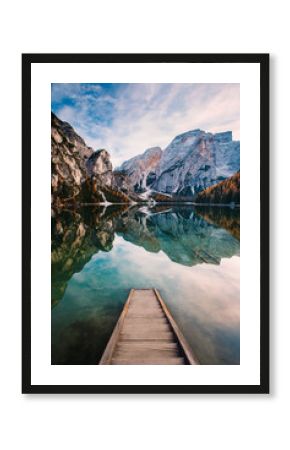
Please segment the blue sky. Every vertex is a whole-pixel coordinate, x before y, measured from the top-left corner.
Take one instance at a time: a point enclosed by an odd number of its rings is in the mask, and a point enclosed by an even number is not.
[[[155,146],[160,146],[163,150],[175,136],[183,132],[197,128],[212,132],[232,130],[234,139],[239,139],[240,125],[240,93],[239,84],[108,84],[88,83],[76,84],[52,84],[52,110],[62,120],[69,122],[86,142],[95,149],[106,148],[111,155],[114,167],[149,148]]]

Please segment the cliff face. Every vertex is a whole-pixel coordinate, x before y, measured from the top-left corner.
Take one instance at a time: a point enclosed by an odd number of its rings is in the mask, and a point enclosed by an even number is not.
[[[176,137],[163,152],[160,162],[157,169],[157,175],[156,180],[153,184],[153,189],[160,192],[184,196],[189,196],[206,188],[226,178],[239,170],[240,164],[240,143],[237,141],[232,141],[232,133],[228,132],[212,134],[198,129],[184,133]]]
[[[142,154],[130,159],[130,160],[124,162],[119,169],[119,171],[127,175],[130,185],[131,189],[137,192],[145,192],[147,188],[149,188],[156,179],[156,169],[160,161],[162,155],[162,151],[160,147],[154,147],[148,149]]]
[[[150,148],[143,153],[123,163],[119,170],[113,171],[110,155],[107,150],[103,149],[93,151],[67,122],[63,122],[52,113],[51,136],[51,159],[52,163],[51,176],[52,202],[56,207],[78,203],[128,203],[132,201],[146,201],[151,198],[158,202],[174,200],[193,200],[197,197],[199,202],[206,202],[209,195],[211,203],[214,195],[217,203],[237,202],[237,198],[230,200],[229,193],[225,202],[225,192],[228,188],[212,191],[208,191],[200,196],[197,194],[228,178],[238,171],[240,167],[240,142],[232,140],[232,132],[228,132],[212,134],[198,129],[184,133],[174,138],[167,148],[163,151],[158,147]],[[222,197],[217,200],[218,192]]]
[[[108,187],[112,187],[113,171],[112,164],[110,159],[110,155],[105,149],[101,149],[91,154],[86,163],[86,170],[88,176],[97,176],[102,184]]]
[[[53,206],[57,207],[71,204],[72,203],[102,203],[106,202],[125,203],[130,201],[125,188],[124,183],[121,183],[118,177],[114,177],[109,154],[104,148],[94,152],[74,130],[69,124],[60,120],[52,112],[51,121],[51,159],[52,163],[51,172],[51,182],[52,202]]]
[[[158,146],[147,150],[143,153],[123,163],[120,169],[130,180],[131,187],[136,192],[143,192],[149,189],[172,196],[185,198],[192,197],[198,192],[225,179],[240,169],[240,141],[232,141],[232,131],[213,134],[197,129],[179,135],[162,151]]]
[[[75,198],[80,194],[82,184],[86,178],[86,160],[93,154],[93,150],[87,146],[81,137],[77,135],[71,126],[67,123],[60,120],[52,113],[51,118],[51,176],[52,198],[53,203],[71,198]]]

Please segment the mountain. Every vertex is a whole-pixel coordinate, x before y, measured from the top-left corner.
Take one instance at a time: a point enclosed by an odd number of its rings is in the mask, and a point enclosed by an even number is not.
[[[86,160],[93,154],[93,150],[85,144],[84,140],[80,136],[76,134],[72,127],[68,123],[60,121],[52,112],[51,119],[51,177],[52,199],[53,203],[61,201],[61,199],[74,198],[79,194],[81,184],[86,180]]]
[[[52,204],[56,207],[78,203],[102,203],[104,202],[127,203],[131,200],[126,193],[122,190],[122,184],[119,178],[114,176],[109,152],[104,149],[93,151],[68,123],[62,121],[52,112],[51,117],[51,186]]]
[[[211,186],[215,185],[233,175],[240,167],[240,141],[232,141],[232,131],[213,134],[199,129],[193,130],[179,135],[162,151],[160,147],[149,148],[144,153],[126,161],[117,170],[113,170],[109,152],[105,149],[94,150],[90,147],[84,141],[67,122],[63,122],[52,113],[51,120],[51,182],[52,204],[57,207],[79,203],[117,203],[144,202],[150,198],[158,202],[194,200],[197,194]]]
[[[113,169],[111,161],[109,152],[104,149],[99,149],[91,154],[89,158],[86,161],[86,172],[88,176],[92,177],[97,176],[102,184],[108,187],[111,187],[113,182]]]
[[[209,203],[217,204],[240,203],[240,172],[237,173],[223,181],[204,190],[198,193],[195,199],[196,203]]]
[[[232,141],[232,131],[223,132],[214,134],[198,129],[181,134],[177,136],[173,140],[163,152],[160,162],[156,170],[156,179],[152,185],[153,189],[159,192],[184,196],[190,196],[228,177],[240,169],[240,145],[239,141]]]
[[[150,186],[156,179],[156,169],[160,161],[162,155],[162,151],[160,147],[154,147],[148,149],[142,154],[132,158],[124,162],[120,167],[118,171],[127,175],[128,177],[131,188],[136,192],[145,192],[148,186]]]
[[[240,142],[232,140],[232,132],[228,131],[214,134],[197,129],[176,136],[163,152],[159,147],[152,148],[122,164],[120,171],[128,176],[132,188],[138,193],[150,189],[159,193],[182,198],[192,197],[196,193],[227,178],[240,169]]]

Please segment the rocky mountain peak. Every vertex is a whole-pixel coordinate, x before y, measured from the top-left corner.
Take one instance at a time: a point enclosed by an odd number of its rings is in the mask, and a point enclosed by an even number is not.
[[[193,130],[187,131],[180,134],[175,137],[172,141],[172,143],[175,142],[180,142],[180,141],[184,142],[191,137],[197,137],[205,133],[203,130],[199,129],[195,129]]]
[[[160,147],[153,147],[126,161],[114,172],[109,152],[103,148],[93,151],[68,123],[61,121],[52,112],[51,135],[51,154],[52,170],[51,174],[52,202],[58,205],[68,204],[76,202],[90,203],[143,201],[158,194],[159,202],[171,198],[183,200],[188,197],[195,198],[196,194],[230,177],[240,169],[240,141],[232,141],[232,132],[228,131],[216,133],[212,133],[197,129],[182,133],[175,137],[167,147],[162,151]]]
[[[124,162],[117,171],[125,173],[128,177],[131,185],[135,192],[141,192],[145,191],[148,186],[156,179],[156,169],[160,161],[162,155],[162,151],[160,147],[153,147],[148,149],[142,154],[136,156]]]
[[[224,143],[231,142],[232,140],[232,131],[225,131],[227,132],[223,132],[215,133],[214,137],[216,141],[218,141],[220,143]]]
[[[129,178],[132,188],[136,192],[142,192],[151,189],[164,194],[186,196],[192,196],[196,193],[227,178],[238,170],[240,166],[240,141],[232,141],[232,131],[212,133],[199,129],[194,129],[177,135],[163,151],[158,147],[150,148],[143,153],[123,163],[120,169]]]
[[[132,193],[127,185],[126,177],[122,175],[118,177],[113,175],[112,165],[109,152],[104,149],[100,149],[94,152],[74,130],[69,124],[60,120],[52,112],[51,121],[51,160],[52,164],[51,173],[51,200],[54,208],[62,207],[66,205],[81,203],[106,203],[110,202],[123,203],[128,203],[131,199],[123,192]]]
[[[65,142],[71,147],[69,148],[74,148],[75,152],[79,153],[80,158],[86,159],[93,153],[93,149],[91,147],[87,146],[85,142],[82,137],[78,135],[70,124],[66,122],[62,121],[52,112],[51,114],[52,128],[52,137],[56,143],[61,144]]]
[[[75,198],[79,193],[81,185],[86,178],[86,160],[94,151],[85,144],[84,140],[79,136],[69,124],[63,122],[52,113],[51,116],[51,161],[52,165],[51,172],[52,202],[62,198]]]
[[[112,186],[112,179],[113,169],[111,161],[109,152],[104,149],[100,149],[96,151],[87,159],[86,164],[87,174],[90,176],[98,176],[101,180],[106,186]]]
[[[176,136],[163,152],[158,166],[156,170],[156,179],[152,186],[154,190],[165,193],[186,196],[192,195],[228,177],[240,169],[240,145],[239,141],[232,141],[232,131],[227,131],[214,134],[200,129],[195,129]]]
[[[157,146],[153,147],[146,150],[145,151],[143,154],[139,155],[142,158],[140,159],[145,159],[158,156],[161,156],[162,152],[161,148]]]
[[[135,165],[144,167],[144,168],[149,165],[152,167],[160,160],[162,153],[162,151],[160,147],[153,147],[144,151],[143,153],[136,156],[126,161],[120,166],[119,170],[127,170]]]

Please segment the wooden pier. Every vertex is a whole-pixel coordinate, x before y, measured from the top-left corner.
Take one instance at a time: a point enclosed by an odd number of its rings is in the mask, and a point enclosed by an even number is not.
[[[99,364],[104,365],[194,365],[199,363],[193,355],[189,346],[160,295],[157,289],[131,289],[129,296],[125,304],[122,312],[104,352]]]

